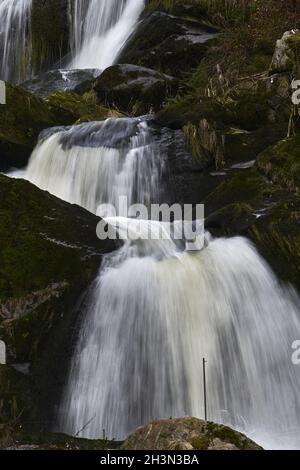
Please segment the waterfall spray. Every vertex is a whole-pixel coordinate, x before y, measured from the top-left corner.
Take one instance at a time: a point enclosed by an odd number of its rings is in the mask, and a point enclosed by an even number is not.
[[[31,46],[30,37],[30,20],[32,0],[0,0],[0,79],[12,82],[19,82],[27,78],[30,72]]]
[[[270,269],[249,241],[243,238],[213,239],[207,233],[205,249],[197,253],[187,253],[172,240],[127,240],[118,251],[105,257],[90,294],[60,410],[59,429],[75,435],[82,428],[81,437],[100,438],[104,429],[109,438],[122,439],[136,427],[153,419],[191,415],[204,418],[202,358],[208,360],[207,378],[207,411],[209,419],[229,425],[244,432],[266,448],[296,448],[300,446],[298,431],[300,424],[300,372],[291,360],[293,340],[300,330],[299,299],[293,288],[281,286]],[[24,175],[32,182],[71,202],[75,202],[93,211],[99,202],[114,203],[118,196],[127,195],[130,202],[150,203],[157,197],[165,164],[155,146],[147,123],[139,119],[110,119],[102,123],[91,123],[64,129],[56,129],[43,135]]]
[[[144,8],[145,0],[90,0],[87,5],[86,0],[76,0],[70,5],[73,22],[71,33],[71,43],[73,59],[71,64],[71,68],[90,68],[103,70],[115,62],[121,50],[134,28]]]

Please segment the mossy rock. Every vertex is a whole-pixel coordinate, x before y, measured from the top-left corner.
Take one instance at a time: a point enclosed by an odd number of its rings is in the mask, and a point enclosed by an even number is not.
[[[162,106],[167,98],[176,95],[180,83],[172,77],[156,71],[143,67],[127,64],[119,64],[107,68],[95,82],[94,89],[98,96],[99,101],[106,106],[114,107],[130,114],[139,115],[159,110]]]
[[[186,418],[170,419],[156,421],[139,428],[126,439],[121,448],[123,450],[206,450],[261,450],[263,449],[244,435],[226,426],[204,421],[196,418],[184,417]]]
[[[206,24],[199,19],[174,16],[163,12],[154,12],[143,19],[125,46],[118,60],[121,64],[133,64],[142,66],[157,70],[176,77],[183,76],[183,74],[197,66],[203,57],[207,49],[208,44],[217,36],[218,31],[214,28]]]
[[[206,229],[218,236],[229,236],[242,235],[251,239],[263,257],[268,261],[280,280],[293,284],[300,292],[300,197],[271,182],[255,167],[250,169],[235,171],[228,174],[222,183],[209,194],[205,200],[206,220]]]
[[[41,130],[47,127],[52,127],[55,123],[55,119],[44,102],[39,98],[31,94],[19,87],[6,83],[6,105],[0,105],[0,147],[1,151],[0,164],[0,171],[13,166],[22,166],[26,164],[29,156],[35,144],[38,135]]]
[[[46,101],[49,111],[54,115],[57,122],[62,125],[69,125],[77,123],[102,120],[111,117],[121,117],[122,115],[119,111],[97,104],[97,98],[93,92],[88,92],[82,96],[73,92],[57,92],[48,97]]]
[[[220,128],[223,128],[230,124],[232,117],[231,111],[225,106],[217,100],[203,96],[196,97],[192,96],[188,96],[181,99],[172,101],[166,105],[162,111],[158,113],[158,118],[162,125],[177,129],[181,128],[187,124],[190,123],[194,125],[198,125],[201,119],[205,118],[210,121],[218,122]]]
[[[267,177],[273,182],[281,186],[298,195],[300,194],[300,133],[298,135],[292,138],[286,139],[277,143],[273,146],[269,147],[262,153],[258,156],[257,160],[258,166]]]
[[[31,409],[33,421],[47,421],[41,425],[49,429],[54,403],[58,403],[77,335],[77,320],[81,312],[81,298],[83,293],[98,273],[103,255],[115,249],[115,243],[110,241],[104,242],[99,240],[96,235],[97,217],[77,206],[68,204],[24,181],[0,176],[0,314],[0,337],[7,343],[7,364],[29,364],[32,387],[31,403],[37,405]]]

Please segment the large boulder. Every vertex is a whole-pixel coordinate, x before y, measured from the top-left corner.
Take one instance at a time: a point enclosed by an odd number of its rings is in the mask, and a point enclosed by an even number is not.
[[[52,94],[58,92],[74,92],[80,94],[82,94],[89,91],[95,78],[97,71],[93,69],[79,70],[64,70],[60,69],[46,72],[39,76],[37,76],[22,83],[20,86],[31,93],[42,98],[46,98]]]
[[[31,152],[35,145],[38,134],[44,128],[53,126],[56,123],[54,117],[49,110],[46,104],[39,98],[31,94],[19,87],[6,83],[6,104],[0,106],[0,171],[3,171],[10,167],[21,167],[25,165]]]
[[[84,122],[103,120],[109,117],[122,117],[121,113],[116,110],[98,104],[97,97],[93,91],[92,92],[88,92],[82,96],[73,92],[57,92],[49,96],[46,100],[48,108],[59,125],[69,125]]]
[[[4,377],[3,382],[0,374],[0,404],[5,401],[3,407],[7,420],[20,415],[30,423],[34,418],[46,422],[41,425],[49,429],[53,410],[61,392],[76,336],[76,320],[80,312],[80,298],[87,287],[96,276],[100,266],[103,254],[116,249],[113,241],[101,242],[96,235],[97,217],[81,208],[66,203],[40,190],[26,181],[0,176],[0,338],[5,341],[7,348],[7,369],[3,369]]]
[[[210,26],[199,20],[182,17],[176,17],[163,12],[155,12],[143,19],[127,43],[118,60],[119,63],[128,64],[134,64],[152,68],[177,77],[197,66],[203,57],[208,45],[217,35],[217,30]]]
[[[121,448],[123,450],[164,450],[187,450],[191,451],[196,450],[262,450],[262,448],[244,435],[226,426],[220,425],[194,418],[187,417],[185,418],[160,420],[139,428],[126,439]]]
[[[134,65],[123,64],[121,65],[115,65],[106,69],[96,81],[94,87],[100,101],[106,106],[115,107],[127,112],[138,115],[148,113],[152,110],[157,112],[162,106],[167,97],[176,94],[179,84],[177,80],[172,77],[156,71],[147,68]]]

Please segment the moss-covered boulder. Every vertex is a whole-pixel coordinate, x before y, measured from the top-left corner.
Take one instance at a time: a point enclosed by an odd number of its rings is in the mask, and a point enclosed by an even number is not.
[[[272,182],[277,183],[282,187],[286,187],[289,191],[294,192],[298,195],[300,194],[300,133],[294,137],[277,142],[274,146],[268,147],[265,151],[258,155],[257,162],[260,169]]]
[[[38,135],[41,130],[47,127],[52,127],[55,123],[55,119],[44,102],[39,98],[31,94],[19,87],[6,83],[6,104],[0,106],[0,172],[12,166],[24,166],[35,144]]]
[[[196,159],[214,164],[217,169],[236,162],[255,160],[257,155],[271,145],[285,136],[287,132],[291,109],[289,77],[285,74],[276,74],[270,77],[267,72],[257,76],[244,79],[234,86],[228,89],[225,96],[209,96],[191,93],[169,102],[158,114],[158,118],[163,125],[173,128],[182,128],[190,145]]]
[[[126,439],[121,448],[123,450],[191,450],[262,450],[262,448],[244,435],[226,426],[220,425],[195,418],[185,417],[187,418],[160,420],[139,428]]]
[[[200,19],[181,17],[176,17],[163,12],[158,11],[147,16],[141,21],[136,30],[128,41],[118,60],[119,63],[139,65],[158,70],[176,77],[182,76],[186,72],[197,66],[204,55],[208,45],[217,35],[217,30]]]
[[[211,188],[204,201],[206,216],[206,229],[216,236],[227,236],[242,235],[248,237],[253,241],[263,257],[268,261],[280,280],[293,284],[300,292],[300,200],[299,196],[285,187],[273,182],[262,174],[256,166],[248,169],[233,169],[227,170],[219,183],[215,187]]]
[[[94,87],[99,99],[105,106],[114,107],[131,114],[139,115],[148,113],[152,111],[158,111],[162,106],[167,98],[175,95],[178,89],[179,84],[177,80],[167,75],[144,67],[126,64],[115,65],[106,69],[96,81]]]
[[[77,123],[101,120],[111,117],[122,117],[121,113],[115,109],[111,109],[98,104],[97,97],[93,91],[91,91],[82,96],[73,92],[57,92],[47,98],[46,102],[49,110],[55,118],[56,122],[62,125],[69,125]]]
[[[0,337],[7,344],[7,363],[17,368],[31,382],[30,408],[25,411],[34,421],[35,411],[39,410],[40,420],[50,420],[54,404],[58,401],[76,334],[76,319],[80,312],[80,297],[99,270],[103,254],[113,250],[115,246],[114,241],[101,242],[96,235],[97,217],[79,207],[70,205],[44,192],[27,182],[0,176]],[[12,387],[17,386],[18,378],[15,373],[12,377]],[[49,430],[49,422],[42,424]],[[3,405],[7,410],[9,405]]]

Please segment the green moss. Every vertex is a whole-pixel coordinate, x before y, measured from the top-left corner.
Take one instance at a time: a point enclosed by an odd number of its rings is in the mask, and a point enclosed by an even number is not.
[[[230,111],[217,100],[203,96],[195,98],[194,96],[187,96],[181,99],[170,101],[166,107],[162,111],[158,113],[159,120],[165,125],[173,127],[182,127],[189,123],[198,125],[200,120],[204,118],[211,120],[225,123],[230,122],[231,118]]]
[[[258,446],[253,443],[244,435],[226,426],[213,423],[209,422],[206,427],[208,436],[211,440],[217,438],[225,442],[233,444],[240,450],[246,450],[257,449]]]
[[[257,160],[259,168],[274,182],[287,189],[298,194],[300,193],[300,135],[297,135],[296,137],[284,140],[269,148],[258,156]]]
[[[32,146],[35,139],[40,130],[46,127],[51,127],[55,122],[45,103],[40,99],[27,92],[21,88],[7,83],[6,86],[6,105],[0,106],[0,140],[4,140],[16,144],[20,144],[28,147]]]
[[[210,440],[209,438],[204,436],[202,437],[199,436],[192,439],[191,444],[195,450],[207,450],[209,446],[210,442]]]
[[[44,192],[27,182],[0,176],[0,237],[1,241],[0,254],[0,296],[1,300],[26,296],[27,293],[47,288],[53,282],[59,283],[64,281],[72,283],[89,278],[89,262],[86,264],[87,270],[82,270],[82,262],[81,257],[85,255],[89,244],[96,250],[97,245],[101,249],[101,243],[96,236],[95,229],[98,219],[93,215],[76,206],[71,206]],[[91,256],[91,266],[97,265],[97,260]]]
[[[83,122],[102,120],[112,116],[119,117],[122,115],[118,111],[110,109],[95,103],[95,94],[91,91],[82,96],[72,92],[58,92],[48,97],[46,101],[51,112],[59,123],[64,125],[68,125],[76,123]]]

